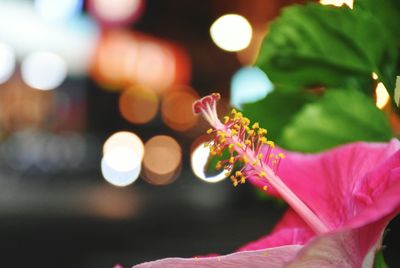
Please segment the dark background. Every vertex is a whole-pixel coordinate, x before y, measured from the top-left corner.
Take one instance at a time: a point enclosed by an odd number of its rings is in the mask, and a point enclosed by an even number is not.
[[[81,131],[91,139],[85,167],[81,170],[50,173],[33,170],[18,174],[5,168],[1,170],[0,191],[0,267],[64,267],[107,268],[119,263],[126,267],[145,261],[171,256],[187,257],[211,253],[228,253],[248,242],[268,233],[285,209],[284,205],[259,197],[249,184],[234,189],[228,180],[217,184],[207,184],[194,177],[189,164],[191,142],[202,130],[190,135],[175,132],[164,125],[159,115],[146,126],[131,124],[121,117],[118,110],[118,94],[105,91],[88,77],[78,78],[69,78],[62,87],[82,88],[86,110],[86,122]],[[191,84],[201,96],[217,90],[228,98],[231,75],[241,66],[235,54],[222,51],[213,44],[209,36],[209,25],[222,14],[234,12],[244,15],[254,23],[265,24],[279,14],[280,8],[296,1],[223,1],[147,0],[145,13],[131,29],[177,42],[188,51],[192,64],[192,75]],[[183,148],[183,166],[181,176],[173,183],[166,186],[154,186],[139,180],[129,187],[119,188],[110,185],[102,179],[98,164],[101,158],[101,144],[112,132],[126,130],[136,132],[144,141],[157,134],[168,134],[177,139]],[[384,241],[386,260],[390,267],[400,267],[400,245],[399,232],[400,222],[398,217],[391,224],[391,231]]]

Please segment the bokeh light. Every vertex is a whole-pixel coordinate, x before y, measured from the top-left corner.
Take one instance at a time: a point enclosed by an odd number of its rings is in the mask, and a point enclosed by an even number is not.
[[[135,134],[131,132],[125,131],[121,131],[115,133],[109,137],[106,141],[103,146],[103,153],[104,155],[116,148],[119,147],[128,148],[134,152],[139,158],[140,159],[142,159],[144,155],[144,146],[142,140]]]
[[[324,5],[330,5],[337,6],[339,7],[343,5],[343,4],[349,6],[347,7],[353,8],[353,0],[320,0],[320,3]]]
[[[153,119],[156,115],[158,110],[158,96],[151,90],[145,87],[141,86],[132,86],[121,93],[119,100],[119,109],[123,117],[127,120],[132,123],[139,124],[143,124],[148,122]]]
[[[0,1],[1,23],[0,25],[1,41],[5,42],[15,50],[16,57],[20,59],[32,53],[39,51],[50,51],[62,57],[68,66],[68,74],[77,76],[86,75],[98,40],[99,28],[89,16],[85,15],[77,16],[65,23],[47,23],[38,18],[38,14],[34,7],[32,1]],[[52,4],[57,5],[64,0],[57,1],[49,0]]]
[[[172,137],[163,135],[159,135],[152,138],[145,144],[145,153],[143,161],[144,175],[144,179],[148,182],[155,185],[165,185],[173,182],[176,178],[179,173],[179,169],[181,165],[182,154],[180,145],[175,141]]]
[[[387,90],[384,85],[384,84],[380,82],[377,86],[376,89],[376,105],[379,109],[383,109],[388,103],[390,99],[390,95],[388,94]]]
[[[65,79],[67,75],[67,67],[66,63],[63,58],[56,54],[49,52],[38,52],[28,55],[23,61],[21,67],[21,73],[23,81],[28,85],[33,88],[41,90],[49,90],[54,89],[61,85]]]
[[[131,85],[138,84],[149,87],[157,93],[161,93],[174,84],[185,84],[189,81],[190,75],[190,62],[188,56],[181,48],[166,42],[137,33],[121,30],[109,30],[103,34],[96,51],[94,61],[91,69],[91,73],[96,81],[110,90],[121,90]]]
[[[241,109],[243,105],[241,104],[254,102],[263,98],[269,93],[273,90],[273,86],[271,82],[268,78],[266,74],[257,67],[244,67],[240,69],[233,75],[231,83],[231,105],[235,107]]]
[[[0,126],[3,131],[11,132],[29,128],[34,129],[44,127],[46,122],[49,122],[50,117],[55,107],[55,99],[53,91],[43,91],[35,90],[28,86],[17,76],[15,76],[6,83],[0,86]]]
[[[11,77],[14,72],[16,63],[15,55],[13,50],[10,46],[3,43],[0,43],[0,84],[4,83]]]
[[[224,170],[218,174],[213,176],[207,176],[205,173],[205,169],[209,156],[210,152],[208,147],[204,146],[206,144],[205,143],[201,143],[195,148],[191,154],[191,166],[194,174],[200,179],[209,183],[214,183],[219,182],[223,180],[227,177]]]
[[[106,0],[90,0],[88,6],[91,13],[102,23],[111,25],[115,25],[131,23],[137,20],[140,16],[143,11],[144,4],[144,0],[112,0],[114,1]]]
[[[47,21],[52,22],[66,22],[71,19],[78,15],[81,11],[83,6],[83,0],[56,0],[58,1],[50,0],[35,0],[34,4],[36,12],[38,13],[40,17]]]
[[[173,129],[177,131],[185,131],[193,127],[198,121],[198,117],[193,114],[192,110],[192,106],[193,102],[199,98],[198,94],[191,88],[187,86],[180,86],[173,89],[165,93],[162,100],[161,110],[163,119],[166,125]]]
[[[252,28],[249,22],[242,16],[235,14],[228,14],[219,18],[211,25],[210,30],[210,34],[213,41],[217,46],[224,50],[229,51],[239,51],[244,49],[249,46],[252,36]]]
[[[115,186],[123,187],[128,185],[134,182],[139,176],[141,168],[141,162],[139,156],[131,149],[127,147],[116,147],[104,154],[101,164],[101,169],[104,179]]]

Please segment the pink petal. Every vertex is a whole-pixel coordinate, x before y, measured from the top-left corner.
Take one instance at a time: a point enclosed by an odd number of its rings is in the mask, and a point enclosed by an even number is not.
[[[389,215],[393,216],[399,212],[400,208],[400,152],[397,152],[374,170],[357,183],[354,189],[354,195],[358,202],[355,203],[358,213],[350,221],[346,223],[346,227],[354,228],[355,227],[361,226],[367,222],[375,221]]]
[[[391,156],[400,149],[400,143],[394,139],[389,143],[371,143],[359,142],[342,146],[332,150],[317,154],[304,154],[288,152],[283,152],[287,156],[281,163],[278,172],[278,174],[287,185],[296,194],[318,215],[325,224],[333,229],[340,227],[349,219],[353,217],[356,213],[353,193],[357,183],[360,180],[370,172],[383,163]],[[254,179],[249,179],[259,186],[264,186],[261,182]],[[272,188],[267,191],[272,194],[276,194]]]
[[[363,243],[360,239],[362,235],[366,233],[363,226],[363,228],[347,230],[323,235],[317,237],[308,243],[299,253],[287,268],[357,268],[366,267],[370,268],[373,266],[373,262],[375,251],[379,246],[381,241],[380,238],[376,239],[371,238],[374,243],[363,253],[361,249]]]
[[[248,243],[237,250],[240,251],[255,250],[288,245],[304,245],[310,238],[314,236],[313,231],[309,227],[292,209],[288,209],[281,220],[280,220],[271,233],[255,241]]]
[[[223,256],[203,258],[169,258],[141,264],[134,266],[136,268],[180,268],[184,267],[191,268],[199,267],[204,268],[240,268],[244,267],[261,268],[269,267],[270,268],[280,268],[285,267],[286,263],[293,259],[302,247],[298,245],[294,245],[290,246],[285,246],[262,250],[239,252]]]

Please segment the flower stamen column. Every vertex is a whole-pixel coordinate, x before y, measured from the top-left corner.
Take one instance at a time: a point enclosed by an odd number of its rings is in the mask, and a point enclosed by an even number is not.
[[[218,169],[223,168],[229,171],[233,168],[234,164],[239,161],[245,164],[240,171],[236,171],[235,174],[230,176],[234,186],[245,182],[248,177],[255,177],[260,180],[266,180],[282,197],[303,219],[317,234],[325,233],[330,230],[321,220],[295,193],[290,190],[277,174],[280,162],[285,156],[281,153],[275,155],[271,152],[274,147],[274,143],[266,139],[267,130],[259,127],[259,123],[254,123],[250,128],[250,120],[244,116],[239,112],[232,110],[231,116],[225,116],[223,124],[218,118],[216,104],[220,97],[219,93],[215,93],[196,101],[193,105],[193,110],[195,114],[201,114],[212,127],[207,133],[216,135],[213,140],[209,145],[211,155],[221,155],[223,150],[228,149],[230,153],[230,157],[226,160],[218,161],[216,168]],[[264,155],[260,150],[267,145],[267,151]]]

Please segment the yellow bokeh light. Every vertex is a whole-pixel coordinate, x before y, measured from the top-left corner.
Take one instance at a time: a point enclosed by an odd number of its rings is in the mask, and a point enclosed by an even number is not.
[[[105,180],[111,184],[116,186],[123,187],[127,186],[133,183],[139,176],[141,169],[141,163],[140,159],[136,153],[131,149],[127,147],[116,147],[104,154],[101,164],[101,171],[103,176]]]
[[[153,119],[156,115],[158,111],[158,96],[151,90],[145,87],[139,86],[133,86],[123,91],[119,99],[119,109],[123,117],[130,122],[136,124],[143,124],[148,122]]]
[[[387,104],[389,101],[390,97],[387,91],[387,90],[383,84],[384,83],[378,83],[376,90],[376,106],[380,109],[384,108]]]
[[[103,146],[103,153],[104,155],[111,151],[112,150],[117,147],[124,147],[128,148],[136,153],[139,158],[142,159],[144,154],[144,146],[142,140],[135,134],[131,132],[124,131],[120,131],[115,133],[109,137],[106,141]]]
[[[251,26],[249,22],[242,16],[235,14],[228,14],[219,18],[211,25],[210,30],[210,34],[213,41],[217,46],[224,50],[229,51],[239,51],[244,49],[248,47],[251,41],[253,31]]]
[[[184,131],[188,130],[194,126],[198,122],[198,117],[193,114],[192,110],[192,106],[193,102],[199,98],[198,94],[194,90],[189,87],[183,86],[179,87],[176,87],[169,91],[164,94],[161,107],[162,117],[166,125],[173,129],[177,131]]]
[[[340,7],[341,6],[344,4],[351,8],[353,8],[353,0],[320,0],[319,2],[323,5],[331,5]]]
[[[181,148],[177,142],[171,137],[163,135],[159,135],[152,138],[145,144],[145,154],[143,159],[144,175],[145,175],[144,179],[148,182],[155,185],[163,185],[168,184],[174,181],[178,170],[181,165],[181,161],[182,157]]]

